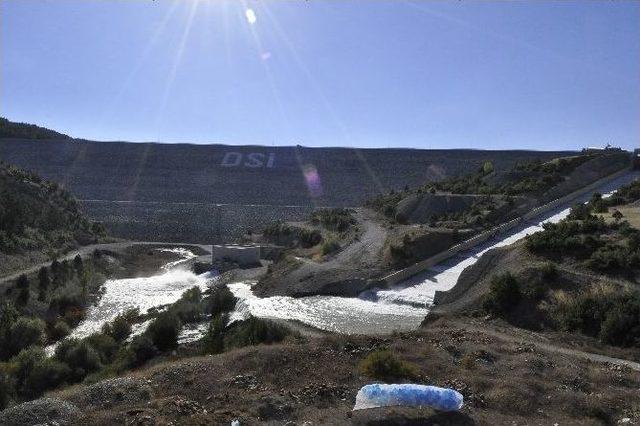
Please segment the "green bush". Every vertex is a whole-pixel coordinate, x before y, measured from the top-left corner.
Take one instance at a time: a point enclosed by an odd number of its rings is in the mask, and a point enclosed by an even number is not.
[[[178,317],[174,314],[170,312],[166,312],[159,315],[149,326],[146,332],[157,349],[163,351],[174,349],[178,346],[178,338],[182,325]]]
[[[21,392],[27,379],[33,370],[35,365],[46,358],[44,351],[41,347],[32,346],[27,349],[22,350],[9,361],[15,366],[14,374],[17,389]]]
[[[550,281],[557,279],[558,275],[558,271],[557,267],[554,263],[550,262],[546,262],[538,268],[541,274],[541,277],[543,280]]]
[[[204,313],[204,308],[202,304],[202,292],[198,287],[194,287],[184,292],[180,299],[172,305],[169,309],[175,315],[184,323],[192,323],[199,322],[203,319]]]
[[[49,336],[51,340],[56,341],[61,339],[69,335],[71,331],[70,327],[68,325],[65,321],[61,320],[57,320],[53,325],[49,327]]]
[[[213,316],[226,312],[229,312],[235,309],[237,300],[231,291],[226,286],[216,289],[211,289],[212,292],[206,300],[206,312]]]
[[[395,221],[396,219],[397,208],[397,204],[408,194],[404,193],[396,192],[392,190],[389,194],[379,196],[373,199],[366,201],[365,205],[381,213],[386,216],[386,217]],[[435,192],[435,188],[431,188],[434,192]]]
[[[210,322],[206,335],[202,338],[202,349],[205,354],[217,354],[224,351],[224,335],[225,325],[229,318],[225,315],[216,314]]]
[[[281,239],[287,240],[290,245],[294,245],[299,244],[304,248],[312,247],[320,243],[322,239],[320,231],[289,225],[281,221],[277,221],[269,225],[264,229],[263,234],[266,237],[271,240],[282,243]]]
[[[353,215],[353,210],[344,208],[334,208],[330,209],[319,209],[314,211],[311,216],[311,222],[320,225],[329,230],[340,232],[344,232],[356,224],[357,222]]]
[[[109,323],[105,323],[102,328],[102,333],[109,336],[119,343],[127,339],[131,333],[132,329],[129,318],[124,314],[119,314]]]
[[[73,338],[62,341],[55,350],[55,359],[68,365],[72,370],[70,377],[71,381],[80,381],[89,374],[98,371],[102,366],[100,355],[96,349],[91,346],[87,340],[80,340]]]
[[[45,338],[45,331],[46,325],[42,320],[34,318],[23,317],[19,317],[10,327],[7,338],[3,345],[3,351],[9,358],[22,350],[34,345],[40,345],[44,344]]]
[[[591,217],[591,207],[587,204],[582,203],[578,203],[573,205],[567,218],[567,219],[572,220],[585,220]]]
[[[395,379],[410,379],[417,376],[417,370],[415,366],[399,359],[389,350],[378,350],[368,355],[365,359],[360,362],[359,367],[361,374],[378,379],[384,380]]]
[[[71,376],[71,368],[65,364],[54,359],[41,359],[34,364],[24,383],[23,394],[29,398],[35,398],[39,397],[47,390],[55,388],[68,381]]]
[[[110,364],[114,360],[119,348],[118,342],[110,335],[102,333],[94,333],[85,339],[88,344],[93,348],[100,357],[100,361],[103,365]]]
[[[586,220],[582,221],[568,220],[564,220],[558,223],[545,223],[543,226],[544,230],[530,235],[526,238],[526,245],[529,250],[537,254],[560,258],[564,256],[572,256],[579,259],[586,259],[596,250],[605,244],[601,236],[610,229],[601,217],[597,218],[593,216],[589,216]]]
[[[601,326],[600,334],[600,338],[603,342],[614,345],[627,347],[632,346],[640,347],[640,296],[637,292],[635,295],[625,297],[618,303],[612,304],[610,310],[606,313],[606,317]]]
[[[504,315],[511,311],[512,308],[520,302],[522,296],[519,282],[511,273],[507,272],[493,277],[490,284],[490,291],[485,297],[483,304],[484,309],[496,315]]]
[[[8,364],[4,363],[0,363],[0,411],[7,407],[13,396],[15,391],[15,386],[13,377],[9,369]]]
[[[157,351],[150,337],[144,334],[134,338],[128,348],[128,364],[133,367],[140,366],[155,356]]]
[[[340,246],[339,242],[332,238],[322,242],[321,247],[321,254],[323,255],[327,255],[335,252],[340,250]]]
[[[230,339],[231,345],[238,347],[252,345],[277,343],[285,339],[291,333],[289,329],[281,325],[271,321],[253,317],[248,318],[248,319],[235,324],[235,328],[231,332]]]
[[[619,246],[608,243],[593,252],[587,262],[587,266],[595,270],[612,274],[625,273],[632,274],[634,270],[640,266],[640,256],[638,252],[630,251],[629,247]]]

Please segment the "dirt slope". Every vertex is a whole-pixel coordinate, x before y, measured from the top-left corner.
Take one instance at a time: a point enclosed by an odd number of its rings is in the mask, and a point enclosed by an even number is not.
[[[0,423],[9,425],[42,423],[47,420],[71,424],[111,425],[118,424],[197,425],[226,424],[238,418],[242,425],[267,424],[329,424],[333,425],[422,424],[568,424],[595,425],[629,418],[631,422],[640,420],[639,400],[640,373],[623,366],[590,361],[569,352],[560,354],[535,345],[534,337],[467,319],[453,321],[442,319],[431,323],[419,331],[383,339],[360,337],[332,337],[312,339],[307,342],[245,348],[220,355],[165,362],[136,372],[128,377],[108,380],[89,386],[78,386],[48,395],[49,398],[15,407],[0,414]],[[367,354],[378,348],[390,348],[400,358],[417,366],[418,376],[413,381],[456,388],[465,396],[465,404],[461,412],[456,414],[437,413],[428,409],[385,409],[351,412],[357,390],[363,385],[376,380],[360,375],[356,366]]]
[[[322,262],[303,260],[292,270],[275,271],[260,281],[253,289],[257,295],[262,296],[284,295],[297,297],[322,294],[329,295],[355,296],[366,288],[368,280],[381,274],[383,270],[381,261],[382,251],[388,232],[374,216],[374,214],[366,209],[358,209],[356,215],[358,223],[362,230],[361,236],[328,261]]]

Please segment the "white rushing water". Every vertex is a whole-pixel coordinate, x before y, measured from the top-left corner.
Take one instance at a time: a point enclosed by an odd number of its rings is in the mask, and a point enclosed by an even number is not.
[[[213,278],[210,274],[196,275],[185,269],[181,269],[181,264],[196,256],[191,251],[181,248],[176,249],[157,249],[161,251],[170,251],[180,255],[180,259],[164,265],[162,274],[149,277],[107,280],[103,287],[103,294],[98,303],[88,309],[86,317],[72,332],[70,337],[83,338],[100,330],[103,324],[112,320],[119,314],[133,308],[139,308],[141,313],[145,313],[148,309],[172,303],[178,300],[184,291],[197,286],[202,290],[206,289]]]

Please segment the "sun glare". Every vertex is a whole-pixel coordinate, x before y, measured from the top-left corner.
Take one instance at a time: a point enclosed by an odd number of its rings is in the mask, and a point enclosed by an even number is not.
[[[249,8],[248,7],[245,11],[245,15],[248,22],[248,23],[252,25],[256,23],[257,19],[257,17],[253,9]]]

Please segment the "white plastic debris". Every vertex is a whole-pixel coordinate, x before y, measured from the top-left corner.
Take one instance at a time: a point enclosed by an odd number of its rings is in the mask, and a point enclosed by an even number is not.
[[[361,387],[357,395],[354,410],[391,406],[430,407],[437,410],[446,411],[455,411],[460,409],[463,404],[463,395],[452,389],[413,384],[372,384]]]
[[[231,426],[239,426],[241,425],[239,420],[238,419],[234,419],[233,421],[232,419]]]

